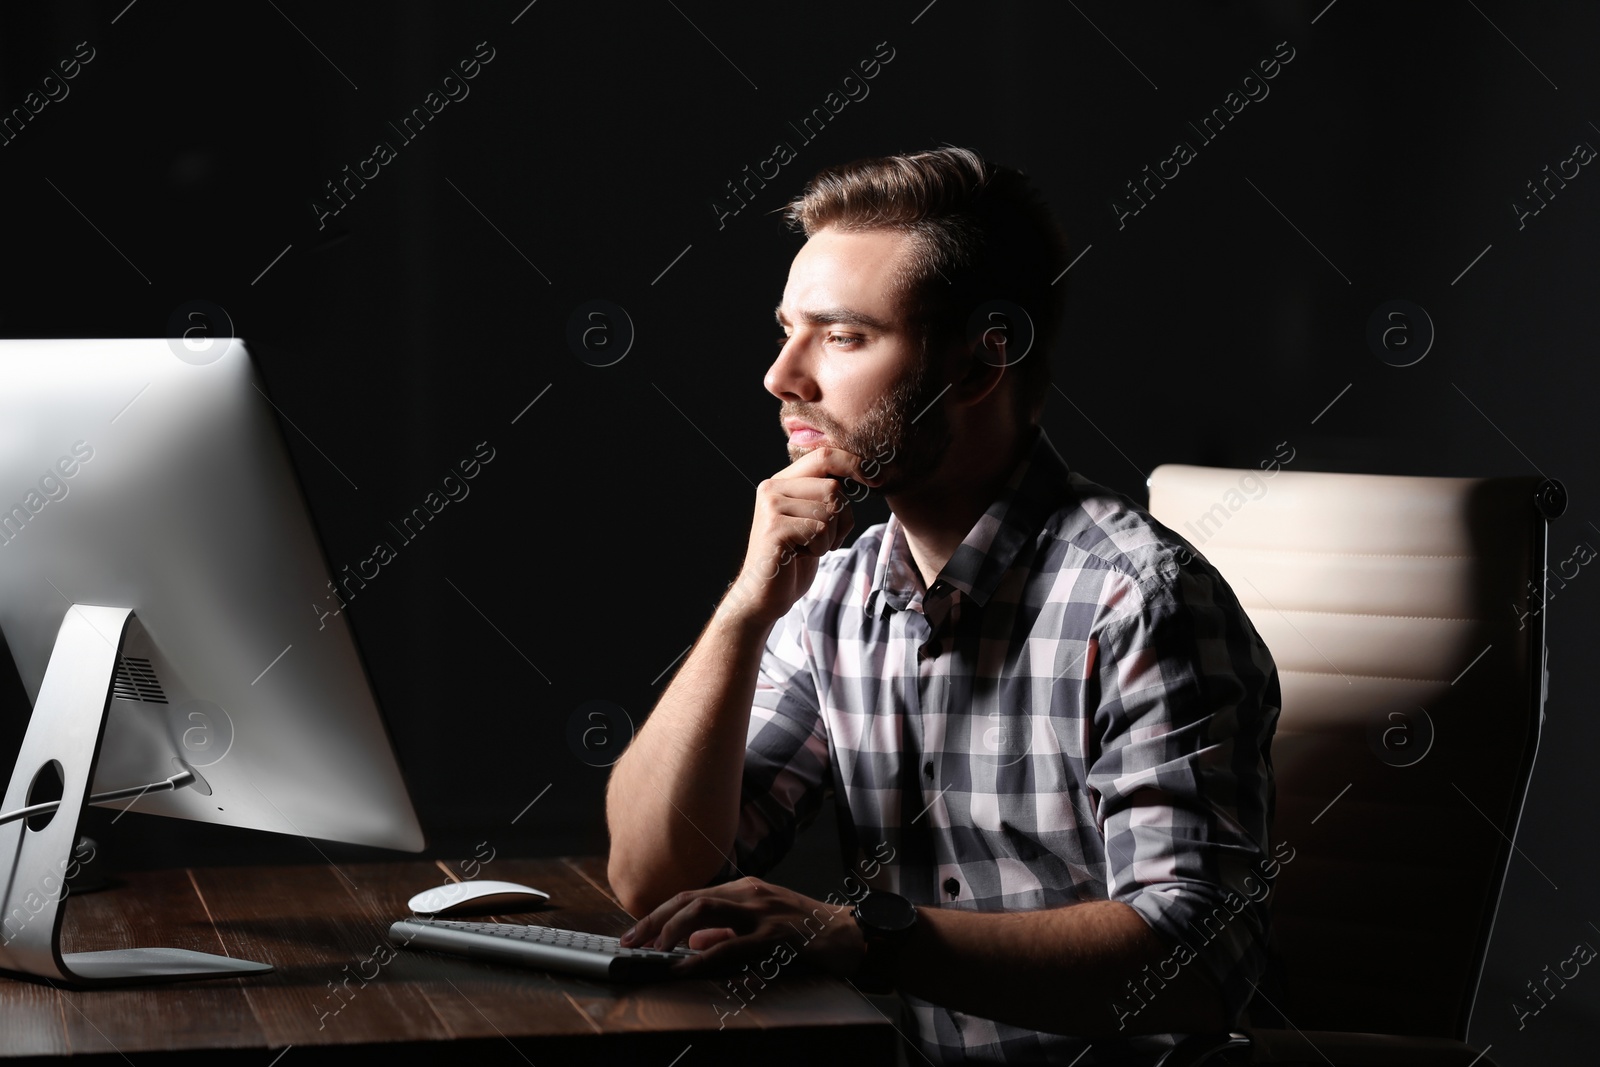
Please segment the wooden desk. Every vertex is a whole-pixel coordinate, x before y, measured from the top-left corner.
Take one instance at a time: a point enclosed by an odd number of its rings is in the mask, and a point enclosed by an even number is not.
[[[471,1064],[637,1063],[656,1067],[699,1067],[745,1057],[764,1063],[890,1064],[900,1037],[880,1011],[847,983],[791,964],[735,1014],[720,1015],[740,1006],[721,982],[703,978],[629,987],[390,946],[388,924],[409,914],[405,901],[416,891],[464,877],[461,863],[420,861],[329,866],[200,868],[131,874],[104,891],[69,897],[63,931],[63,951],[153,945],[186,948],[270,962],[277,970],[260,976],[88,991],[56,989],[46,982],[0,977],[0,1057],[51,1057],[71,1054],[119,1064],[149,1060],[138,1053],[177,1053],[159,1058],[214,1062],[220,1050],[237,1050],[237,1060],[261,1067],[369,1057],[385,1062],[432,1062],[445,1052],[472,1056]],[[528,884],[549,892],[553,900],[536,912],[491,917],[617,935],[631,923],[606,886],[603,861],[596,858],[520,860],[495,858],[467,873]]]

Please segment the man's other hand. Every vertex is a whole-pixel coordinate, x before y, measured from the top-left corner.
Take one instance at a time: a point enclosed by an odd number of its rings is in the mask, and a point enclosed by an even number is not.
[[[819,969],[845,977],[855,974],[865,954],[865,941],[848,904],[832,905],[749,876],[729,883],[678,893],[642,919],[619,939],[624,947],[672,948],[685,941],[700,954],[672,965],[673,972],[684,977],[703,976],[734,971],[750,963],[769,980],[774,969],[798,958]]]

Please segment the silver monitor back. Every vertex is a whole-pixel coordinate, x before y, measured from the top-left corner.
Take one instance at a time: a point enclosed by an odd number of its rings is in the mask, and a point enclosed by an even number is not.
[[[217,341],[206,363],[166,339],[0,340],[0,625],[31,703],[35,702],[62,619],[73,604],[132,607],[136,615],[123,650],[93,786],[96,793],[160,780],[187,766],[198,775],[195,786],[110,805],[146,813],[410,851],[421,851],[424,840],[345,615],[325,612],[331,575],[275,416],[241,340]]]

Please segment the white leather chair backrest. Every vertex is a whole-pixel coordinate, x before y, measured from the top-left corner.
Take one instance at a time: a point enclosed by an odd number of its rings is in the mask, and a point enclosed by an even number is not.
[[[1274,894],[1274,942],[1285,963],[1290,1019],[1301,1028],[1463,1037],[1507,856],[1533,757],[1542,710],[1543,614],[1526,584],[1543,573],[1546,521],[1534,501],[1542,480],[1376,476],[1278,469],[1272,472],[1169,464],[1156,469],[1149,480],[1151,515],[1185,539],[1222,574],[1259,632],[1278,666],[1283,708],[1271,750],[1278,792],[1273,837],[1295,851],[1279,875]]]

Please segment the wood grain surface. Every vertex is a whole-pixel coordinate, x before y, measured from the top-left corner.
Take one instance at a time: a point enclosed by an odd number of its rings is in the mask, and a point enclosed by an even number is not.
[[[549,925],[616,936],[631,923],[607,885],[603,857],[495,859],[485,862],[408,860],[403,862],[284,867],[222,867],[130,873],[103,891],[69,897],[61,936],[63,952],[153,945],[179,947],[271,963],[269,975],[76,991],[46,980],[0,973],[0,1055],[10,1064],[70,1055],[87,1062],[126,1063],[230,1060],[267,1067],[368,1059],[393,1064],[470,1056],[472,1064],[635,1063],[664,1067],[733,1063],[892,1064],[900,1037],[881,1011],[845,982],[792,965],[743,1001],[719,979],[678,980],[644,985],[614,984],[406,948],[389,939],[389,924],[410,914],[406,901],[419,890],[476,877],[520,882],[551,893],[551,901],[531,912],[470,918]]]

